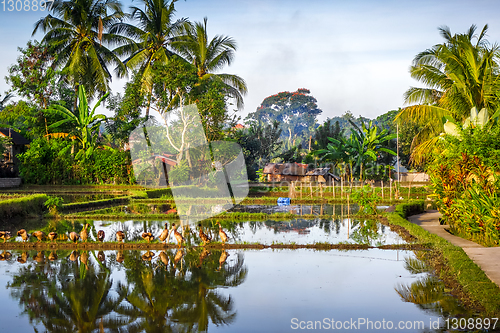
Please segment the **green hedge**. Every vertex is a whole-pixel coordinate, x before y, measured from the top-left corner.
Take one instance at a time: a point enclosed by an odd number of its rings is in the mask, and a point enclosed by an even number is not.
[[[18,198],[0,201],[0,218],[11,218],[16,216],[20,216],[41,215],[47,210],[44,204],[48,197],[46,194],[36,194]]]
[[[146,190],[147,197],[151,199],[152,198],[160,198],[163,196],[172,196],[172,193],[170,188],[162,188],[160,189],[154,189]]]
[[[399,204],[396,206],[395,213],[396,213],[400,216],[405,219],[409,216],[419,214],[425,212],[424,205],[425,204],[424,200],[415,200],[405,203]]]
[[[79,202],[75,203],[63,204],[62,209],[63,212],[68,212],[75,211],[83,209],[90,208],[100,207],[113,204],[124,204],[129,202],[130,198],[129,196],[125,196],[123,197],[116,198],[99,200],[84,202]]]

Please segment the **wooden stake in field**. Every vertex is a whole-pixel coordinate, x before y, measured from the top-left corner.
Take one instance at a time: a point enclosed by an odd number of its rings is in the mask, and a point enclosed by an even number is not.
[[[341,199],[343,199],[343,179],[341,176]]]
[[[335,180],[333,180],[332,183],[333,183],[332,190],[332,197],[335,198]]]
[[[381,191],[382,199],[384,199],[384,189],[383,180],[381,180]]]
[[[347,196],[347,215],[349,219],[350,211],[350,206],[349,197],[349,193]]]
[[[310,198],[313,198],[313,192],[312,183],[311,182],[309,183],[310,187],[309,185],[310,189]]]
[[[390,195],[389,199],[392,200],[392,179],[390,179],[390,185],[389,183],[390,191]]]
[[[319,183],[320,192],[320,196],[323,200],[323,194],[322,183]]]

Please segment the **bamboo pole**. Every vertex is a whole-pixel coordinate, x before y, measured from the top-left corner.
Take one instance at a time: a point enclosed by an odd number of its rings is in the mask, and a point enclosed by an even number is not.
[[[313,198],[313,191],[312,184],[310,181],[309,185],[310,189],[310,198]]]
[[[335,180],[333,180],[332,195],[333,198],[335,198]]]
[[[381,180],[381,189],[382,199],[384,199],[384,189],[383,180]]]
[[[389,185],[390,191],[390,195],[389,199],[392,200],[392,179],[390,179],[390,184]]]

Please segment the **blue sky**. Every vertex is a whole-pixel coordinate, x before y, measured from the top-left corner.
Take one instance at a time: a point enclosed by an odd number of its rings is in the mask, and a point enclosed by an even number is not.
[[[488,40],[493,43],[500,41],[500,24],[498,17],[500,2],[495,0],[463,1],[408,1],[404,0],[364,1],[310,0],[306,1],[252,0],[180,0],[176,5],[178,17],[186,17],[193,21],[199,21],[208,16],[208,33],[212,36],[216,34],[229,35],[236,40],[238,47],[234,63],[221,71],[238,75],[246,80],[249,92],[245,99],[245,109],[240,115],[255,111],[264,98],[281,91],[294,91],[298,88],[309,88],[323,111],[322,118],[338,116],[349,110],[356,116],[361,115],[372,118],[393,109],[403,106],[403,93],[411,86],[420,85],[407,74],[413,58],[417,53],[443,41],[436,28],[447,24],[453,32],[465,32],[471,24],[476,24],[479,31],[485,24],[489,24]],[[18,56],[17,47],[24,47],[29,39],[41,40],[44,36],[39,33],[31,38],[34,22],[46,14],[42,12],[5,12],[0,2],[0,94],[9,88],[4,79],[8,68]],[[125,80],[114,79],[111,85],[113,92],[121,91]],[[126,9],[131,1],[122,1]],[[133,5],[140,6],[139,1],[134,1]]]

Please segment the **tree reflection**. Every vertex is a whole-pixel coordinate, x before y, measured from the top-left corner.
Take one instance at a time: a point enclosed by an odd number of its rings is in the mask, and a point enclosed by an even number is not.
[[[239,254],[235,262],[230,265],[224,265],[218,262],[223,251],[212,250],[210,256],[204,248],[190,249],[176,261],[179,251],[163,251],[156,261],[144,262],[140,253],[131,251],[125,258],[124,264],[127,269],[127,285],[121,285],[119,291],[122,296],[126,297],[127,303],[121,305],[115,310],[121,314],[128,317],[131,323],[126,328],[127,332],[180,332],[207,331],[210,321],[216,325],[229,324],[234,320],[236,313],[231,297],[220,293],[216,290],[221,287],[237,286],[243,282],[247,274],[247,270],[244,266],[243,255]],[[160,259],[166,255],[170,260]],[[221,269],[217,271],[220,265]]]
[[[409,285],[405,284],[399,284],[395,289],[403,301],[414,303],[421,309],[437,315],[446,317],[453,316],[462,315],[468,311],[450,294],[445,291],[444,282],[432,275],[427,274]],[[413,258],[405,258],[405,267],[413,274],[418,274],[430,270],[420,260]]]
[[[62,251],[54,252],[34,251],[15,254],[18,269],[8,286],[13,297],[17,299],[32,323],[44,325],[46,332],[119,332],[188,332],[208,330],[210,322],[217,326],[231,324],[237,316],[232,297],[221,292],[220,288],[237,286],[244,282],[248,272],[241,254],[229,254],[224,250],[208,250],[203,248],[165,250],[158,253],[150,251],[122,251],[105,256],[102,251]],[[116,283],[113,289],[112,270],[126,268],[122,282]]]
[[[30,318],[30,322],[35,321],[43,324],[48,332],[93,332],[105,329],[115,330],[127,323],[111,315],[115,307],[122,301],[123,297],[113,297],[110,293],[112,282],[110,278],[110,270],[101,265],[95,265],[89,261],[86,266],[78,261],[69,261],[68,254],[61,251],[58,256],[65,258],[57,262],[51,262],[47,260],[41,261],[33,267],[33,262],[20,268],[8,287],[13,289],[11,293],[13,297],[19,299],[20,304],[24,307]],[[38,252],[35,257],[43,258],[45,254]]]

